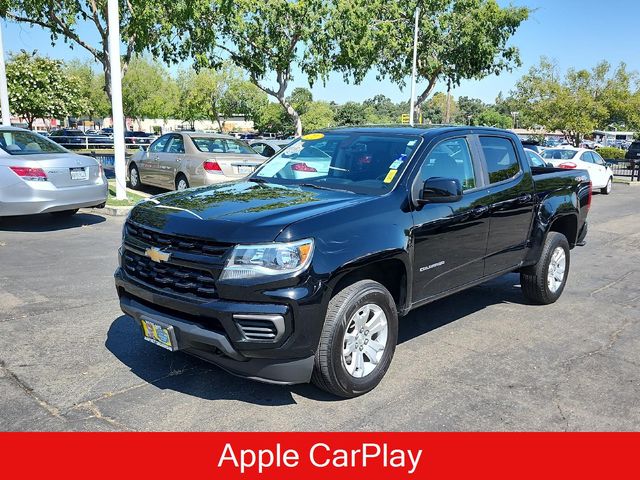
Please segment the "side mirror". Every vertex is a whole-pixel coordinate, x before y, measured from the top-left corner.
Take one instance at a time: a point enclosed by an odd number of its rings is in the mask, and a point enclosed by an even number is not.
[[[458,179],[438,177],[432,177],[425,181],[419,197],[418,202],[422,204],[427,203],[446,203],[459,201],[462,197],[462,187]]]

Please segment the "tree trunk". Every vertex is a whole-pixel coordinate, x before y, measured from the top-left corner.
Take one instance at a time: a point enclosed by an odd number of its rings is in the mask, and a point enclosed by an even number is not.
[[[429,81],[429,83],[425,90],[418,96],[415,103],[414,112],[414,119],[418,118],[421,111],[421,106],[426,100],[432,92],[435,87],[437,79],[437,75],[434,75]]]
[[[301,117],[292,105],[287,101],[285,97],[279,97],[278,99],[281,104],[286,110],[288,114],[293,120],[295,127],[295,137],[302,137],[302,124]]]
[[[27,120],[28,130],[33,130],[33,124],[35,120],[35,118],[33,117],[26,117]]]

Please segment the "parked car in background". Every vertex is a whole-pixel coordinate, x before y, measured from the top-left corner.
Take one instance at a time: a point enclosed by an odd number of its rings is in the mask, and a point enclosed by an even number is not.
[[[567,169],[583,169],[588,171],[593,185],[593,189],[600,189],[601,193],[608,194],[611,192],[613,183],[613,172],[611,168],[597,152],[588,149],[571,147],[545,149],[541,156],[555,167]]]
[[[640,161],[640,141],[635,141],[633,142],[632,142],[627,151],[625,155],[625,159],[630,160],[635,160]]]
[[[125,131],[125,146],[147,146],[151,144],[157,137],[142,131]]]
[[[180,190],[191,187],[214,184],[244,177],[250,174],[267,159],[257,153],[246,143],[227,135],[192,132],[174,132],[163,135],[151,144],[147,150],[141,150],[132,156],[128,163],[129,180],[132,188],[138,188],[142,183],[173,190]]]
[[[87,135],[100,135],[100,132],[98,130],[92,129],[88,129],[83,132]]]
[[[249,145],[258,153],[263,156],[268,158],[272,156],[287,146],[290,142],[286,140],[266,139],[253,139],[248,141]]]
[[[545,161],[537,152],[530,149],[527,146],[524,150],[527,156],[530,166],[533,167],[543,168],[554,167],[551,163]]]
[[[113,138],[113,128],[104,128],[100,130],[99,134],[103,136],[107,136],[111,138]]]
[[[0,127],[0,216],[22,215],[44,213],[54,213],[60,215],[73,215],[79,208],[90,207],[103,207],[107,199],[108,187],[106,178],[99,163],[91,157],[78,155],[43,137],[27,130],[10,127]]]
[[[84,132],[78,129],[62,129],[51,132],[49,138],[59,144],[67,148],[74,149],[96,149],[103,148],[108,149],[113,148],[113,139],[103,135],[88,135]]]
[[[544,148],[540,146],[539,142],[536,140],[524,139],[523,141],[522,139],[522,144],[525,149],[528,149],[533,151],[539,154],[540,153],[542,152]]]

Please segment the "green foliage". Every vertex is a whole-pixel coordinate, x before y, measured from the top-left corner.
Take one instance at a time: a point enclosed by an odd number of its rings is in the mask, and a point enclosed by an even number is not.
[[[519,50],[507,44],[521,23],[528,18],[529,10],[524,7],[500,7],[496,0],[400,0],[392,2],[385,0],[355,0],[357,12],[350,19],[352,26],[362,37],[356,45],[348,44],[362,58],[358,75],[366,73],[367,61],[375,63],[381,76],[386,77],[403,86],[410,75],[412,64],[412,43],[414,24],[413,18],[416,5],[420,5],[418,64],[418,80],[426,81],[427,85],[417,100],[418,107],[426,100],[439,80],[455,88],[464,79],[478,79],[520,66]]]
[[[335,117],[337,125],[345,126],[354,125],[361,125],[366,123],[366,107],[362,104],[353,101],[349,101],[344,104],[337,107]]]
[[[335,125],[335,113],[329,102],[319,101],[312,101],[307,105],[305,110],[301,117],[303,127],[305,132],[332,127]]]
[[[269,102],[259,111],[257,116],[254,119],[254,126],[259,131],[287,134],[292,134],[294,131],[291,119],[278,103]]]
[[[557,64],[543,57],[538,65],[533,67],[523,76],[512,93],[516,106],[528,121],[551,130],[560,130],[573,138],[576,146],[584,135],[599,127],[606,128],[615,120],[624,120],[628,128],[638,128],[640,124],[640,91],[631,92],[633,75],[627,73],[623,63],[611,76],[611,66],[606,62],[602,62],[591,70],[580,70],[570,69],[562,76]]]
[[[67,116],[80,114],[87,108],[81,93],[80,80],[75,77],[66,75],[61,61],[51,59],[22,51],[18,54],[12,55],[6,65],[6,71],[9,95],[9,101],[12,113],[27,120],[29,130],[33,127],[33,122],[38,118],[54,118],[61,119]]]
[[[626,152],[625,150],[613,147],[601,147],[597,148],[597,152],[605,159],[624,159]]]
[[[131,61],[122,83],[122,98],[125,117],[140,120],[144,118],[158,118],[167,119],[173,115],[177,107],[178,93],[176,84],[165,67],[157,62],[152,62],[140,57],[134,57]]]
[[[93,71],[92,64],[94,62],[86,61],[73,60],[64,64],[64,70],[67,76],[76,78],[78,81],[80,95],[83,100],[84,110],[77,113],[81,116],[86,116],[91,119],[109,117],[111,113],[111,105],[105,91],[104,77]]]
[[[513,122],[512,117],[502,114],[493,108],[489,108],[480,113],[476,118],[473,125],[494,127],[498,128],[507,129],[513,128]]]
[[[457,99],[458,112],[454,119],[456,123],[461,124],[476,125],[477,119],[488,107],[484,102],[479,99],[462,96]]]

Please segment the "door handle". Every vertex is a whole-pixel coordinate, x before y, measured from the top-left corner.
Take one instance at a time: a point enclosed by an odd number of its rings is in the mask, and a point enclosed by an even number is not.
[[[483,215],[489,211],[489,207],[487,206],[476,206],[478,207],[473,208],[471,212],[474,216],[479,216]]]
[[[526,194],[517,198],[518,202],[521,203],[527,203],[531,201],[533,197],[532,196],[531,194]]]

